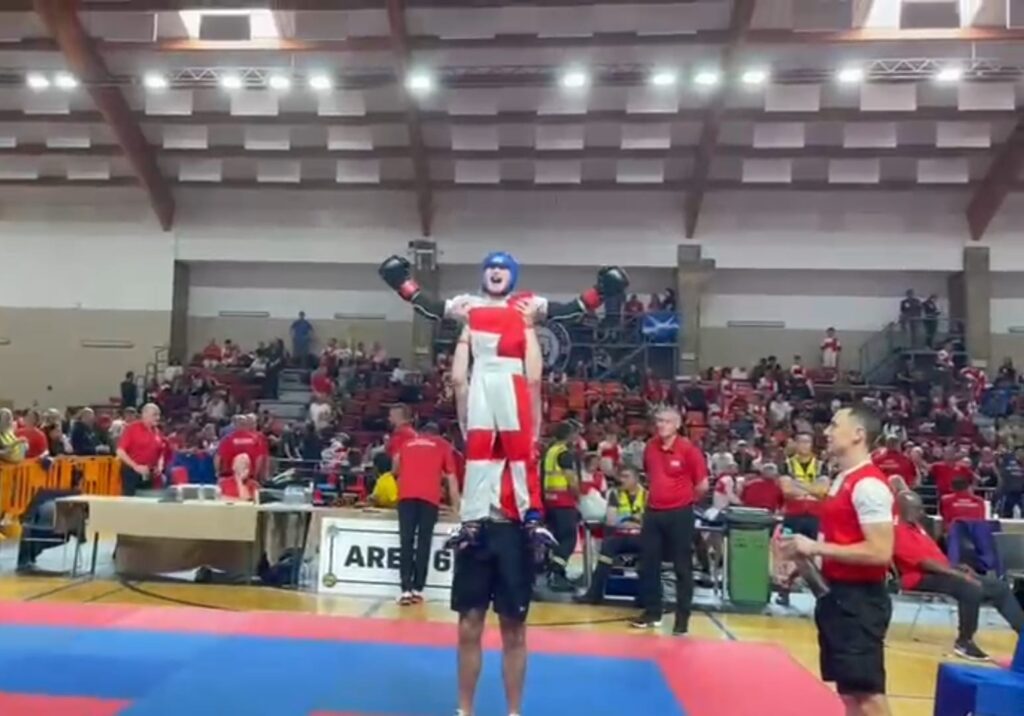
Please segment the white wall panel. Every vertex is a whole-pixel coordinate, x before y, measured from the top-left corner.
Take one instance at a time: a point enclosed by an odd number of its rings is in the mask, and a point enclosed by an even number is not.
[[[704,296],[701,303],[701,327],[726,327],[730,321],[783,321],[785,330],[823,330],[832,325],[839,330],[873,331],[879,330],[898,315],[898,297],[832,296],[728,295],[712,295]]]
[[[375,291],[349,290],[321,290],[297,288],[232,288],[201,286],[191,286],[189,293],[189,315],[195,317],[218,317],[223,312],[268,312],[270,318],[295,318],[299,311],[304,311],[310,320],[332,320],[339,311],[352,316],[383,318],[392,321],[410,321],[412,317],[411,307],[386,288]]]
[[[990,312],[992,333],[1008,333],[1012,327],[1015,334],[1024,330],[1024,298],[992,298]]]

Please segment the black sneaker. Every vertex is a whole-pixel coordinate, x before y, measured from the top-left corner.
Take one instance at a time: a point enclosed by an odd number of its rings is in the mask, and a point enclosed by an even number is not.
[[[982,650],[971,640],[960,640],[955,643],[954,648],[954,653],[961,658],[974,661],[988,661],[990,656]]]
[[[653,618],[643,615],[638,618],[633,620],[631,623],[631,627],[638,630],[653,629],[660,627],[662,624],[662,618]]]
[[[674,626],[672,632],[672,636],[676,637],[687,636],[688,634],[688,627],[684,627]]]

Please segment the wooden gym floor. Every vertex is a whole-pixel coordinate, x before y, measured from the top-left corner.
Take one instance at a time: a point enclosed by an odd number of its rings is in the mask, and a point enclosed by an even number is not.
[[[388,600],[318,596],[310,593],[262,588],[159,582],[121,582],[99,579],[94,581],[6,574],[0,577],[0,600],[13,601],[121,604],[152,606],[197,606],[236,611],[261,610],[297,612],[376,619],[400,619],[418,621],[454,621],[454,616],[442,602],[402,608]],[[937,664],[948,654],[954,633],[946,615],[946,626],[919,625],[911,641],[907,623],[894,623],[889,633],[887,659],[890,693],[894,716],[931,716]],[[803,666],[817,674],[817,648],[814,624],[806,618],[725,614],[694,613],[690,632],[696,638],[767,642],[782,646]],[[540,603],[531,608],[530,623],[551,628],[617,633],[630,630],[626,620],[634,614],[633,610],[615,607],[590,607],[566,604]],[[1008,629],[983,628],[976,641],[994,656],[1007,657],[1012,653],[1016,639]],[[662,628],[670,629],[670,618]]]

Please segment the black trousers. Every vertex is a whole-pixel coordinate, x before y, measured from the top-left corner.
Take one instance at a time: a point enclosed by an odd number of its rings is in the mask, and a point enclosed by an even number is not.
[[[664,557],[670,558],[673,564],[676,580],[676,614],[675,631],[684,631],[688,629],[693,592],[692,548],[695,523],[692,506],[670,510],[658,510],[648,509],[644,516],[640,537],[640,599],[646,618],[659,619],[662,614],[662,600],[661,565]]]
[[[1014,506],[1019,507],[1023,517],[1024,515],[1024,492],[1020,491],[1006,492],[1001,496],[1000,503],[999,516],[1003,518],[1012,518],[1014,513]]]
[[[431,503],[416,499],[399,500],[398,510],[400,541],[400,575],[402,592],[415,591],[421,592],[425,585],[430,562],[432,536],[438,517],[439,508]]]
[[[1024,611],[1007,583],[992,577],[978,577],[978,583],[957,576],[942,574],[926,574],[916,588],[921,591],[934,592],[951,596],[957,601],[959,618],[958,640],[971,640],[978,628],[980,608],[983,603],[988,603],[994,606],[1016,632],[1021,633],[1024,629]]]
[[[639,534],[622,533],[609,535],[602,541],[598,562],[593,574],[589,594],[597,598],[603,598],[609,576],[613,566],[615,558],[622,555],[637,554],[641,553],[641,544]]]
[[[559,544],[552,549],[550,558],[553,572],[564,575],[570,558],[575,550],[578,538],[579,513],[576,508],[552,507],[546,509],[546,522],[550,531]]]
[[[122,491],[122,496],[135,496],[138,489],[145,486],[149,482],[149,478],[143,476],[133,469],[122,463],[121,471]]]

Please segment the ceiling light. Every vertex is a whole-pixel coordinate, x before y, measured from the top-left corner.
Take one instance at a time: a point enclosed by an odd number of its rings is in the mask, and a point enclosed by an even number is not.
[[[308,79],[308,84],[310,88],[316,91],[323,91],[330,90],[333,85],[333,79],[328,75],[323,73],[319,73],[310,76]]]
[[[29,88],[37,91],[46,89],[50,86],[50,82],[44,75],[37,73],[29,73],[26,77],[26,83]]]
[[[858,67],[848,67],[841,69],[838,73],[837,78],[840,83],[847,84],[860,83],[864,78],[864,70]]]
[[[288,76],[275,74],[269,77],[268,84],[270,88],[279,91],[288,91],[291,87],[291,80]]]
[[[662,87],[672,86],[676,84],[678,80],[678,76],[676,72],[671,70],[660,70],[653,73],[650,77],[650,82],[653,86]]]
[[[717,85],[720,80],[720,76],[718,72],[713,70],[702,70],[695,75],[694,80],[695,84],[704,87],[711,87]]]
[[[940,82],[957,82],[961,80],[963,76],[963,69],[957,66],[950,66],[941,69],[936,75],[935,79]]]
[[[54,83],[59,89],[70,90],[76,88],[79,84],[77,79],[69,73],[65,72],[57,72],[54,77]]]
[[[563,74],[560,81],[562,87],[569,89],[577,89],[585,87],[589,81],[588,75],[583,70],[571,70]]]
[[[746,85],[753,86],[761,85],[765,83],[768,77],[767,71],[762,69],[747,69],[741,76],[741,82]]]
[[[434,79],[430,74],[424,71],[410,73],[406,80],[406,87],[409,91],[420,94],[430,92],[434,86]]]
[[[165,76],[154,72],[144,74],[143,83],[147,89],[156,90],[166,89],[169,84]]]
[[[242,88],[243,84],[242,78],[236,74],[226,74],[220,77],[220,84],[222,88],[229,90],[237,90]]]

